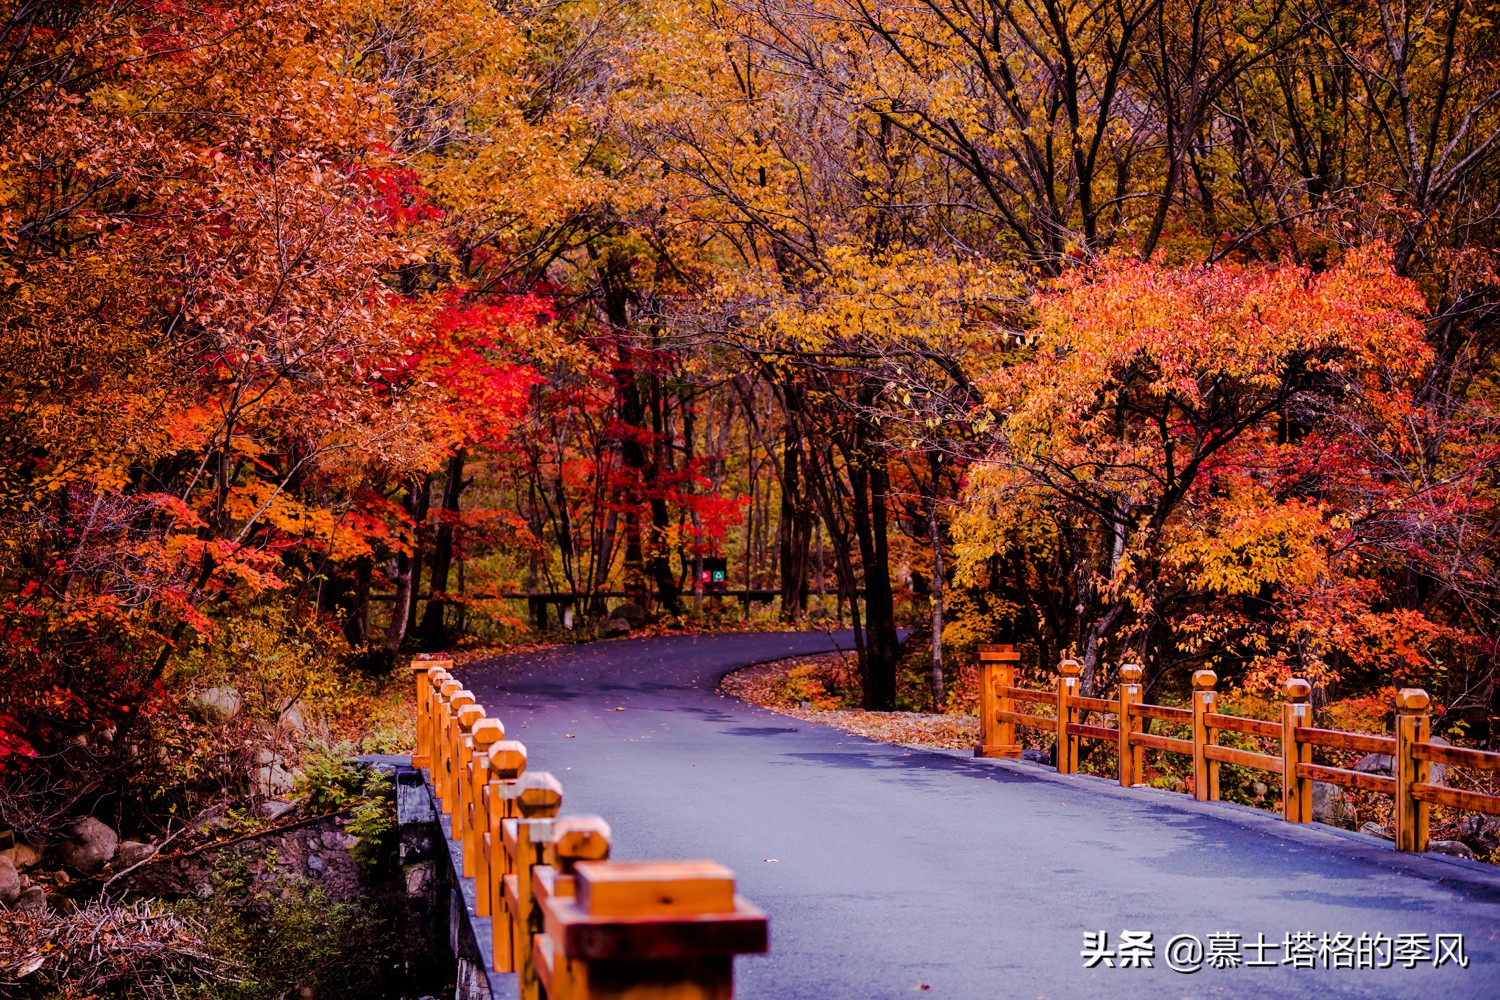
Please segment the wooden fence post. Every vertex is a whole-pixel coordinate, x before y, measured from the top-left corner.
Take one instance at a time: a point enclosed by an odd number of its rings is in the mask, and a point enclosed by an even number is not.
[[[434,795],[442,808],[448,788],[447,775],[451,756],[450,743],[450,721],[457,707],[453,705],[453,698],[463,692],[462,684],[450,676],[440,687],[436,701],[431,739],[433,756],[431,764],[431,783]]]
[[[432,672],[437,666],[436,661],[424,661],[419,659],[412,662],[411,669],[415,683],[416,701],[415,746],[412,758],[413,767],[420,768],[428,766],[430,762],[431,750],[428,744],[430,703],[432,692]]]
[[[1217,731],[1210,728],[1205,721],[1206,716],[1213,713],[1216,699],[1215,687],[1217,680],[1215,672],[1208,669],[1195,671],[1192,677],[1193,690],[1192,695],[1192,743],[1193,747],[1194,799],[1201,801],[1218,800],[1219,763],[1205,757],[1205,748],[1217,742]]]
[[[545,936],[541,903],[556,886],[556,873],[561,865],[574,865],[581,861],[601,861],[608,857],[610,829],[598,816],[519,821],[518,834],[523,838],[529,833],[531,843],[520,847],[521,856],[531,858],[529,867],[517,871],[526,877],[518,880],[523,897],[518,900],[516,939],[525,956],[519,970],[519,1000],[543,1000],[545,988],[546,1000],[558,1000],[553,993],[555,958],[550,952],[550,939]],[[569,856],[583,854],[568,861]]]
[[[1078,756],[1078,738],[1069,734],[1067,728],[1074,720],[1074,710],[1071,704],[1071,698],[1076,692],[1081,666],[1076,660],[1064,659],[1058,666],[1057,746],[1055,753],[1056,770],[1061,774],[1071,774],[1076,772]]]
[[[440,666],[427,671],[427,691],[425,701],[419,701],[417,707],[419,714],[419,754],[425,755],[426,761],[419,765],[431,771],[436,741],[438,707],[442,697],[441,690],[444,684],[453,679],[448,671]]]
[[[1294,678],[1287,681],[1284,687],[1287,702],[1283,705],[1282,726],[1282,743],[1283,771],[1282,790],[1284,819],[1293,822],[1310,822],[1312,818],[1311,795],[1312,781],[1298,773],[1298,764],[1311,762],[1311,745],[1299,740],[1298,729],[1310,726],[1310,700],[1311,686],[1306,680]]]
[[[1022,756],[1022,748],[1019,743],[1014,722],[997,718],[997,711],[1014,712],[1014,703],[1007,689],[1015,686],[1015,665],[1021,655],[1009,644],[986,644],[979,647],[980,671],[980,740],[975,749],[975,757],[1014,758]]]
[[[1394,766],[1396,783],[1395,796],[1395,830],[1397,851],[1422,852],[1428,849],[1430,805],[1413,797],[1413,784],[1428,782],[1429,762],[1413,755],[1413,744],[1427,742],[1430,736],[1429,695],[1422,689],[1409,688],[1398,691],[1396,698],[1396,752]]]
[[[736,894],[733,873],[711,861],[673,862],[581,862],[576,867],[574,899],[551,899],[545,916],[548,935],[571,968],[570,993],[564,1000],[729,1000],[733,995],[733,955],[766,951],[768,944],[766,915]]]
[[[553,836],[546,864],[536,869],[534,878],[535,910],[541,921],[534,943],[532,955],[538,978],[548,1000],[580,1000],[578,977],[569,961],[563,956],[547,919],[550,904],[553,899],[575,899],[575,870],[579,862],[608,860],[611,832],[607,823],[598,816],[570,816],[557,819],[553,825]]]
[[[552,837],[553,817],[506,820],[504,832],[510,870],[506,877],[506,906],[512,938],[511,943],[518,979],[518,995],[521,1000],[535,1000],[540,986],[532,954],[534,942],[532,923],[532,912],[535,898],[534,881],[536,870],[544,864]]]
[[[470,703],[459,707],[454,722],[454,733],[449,775],[449,791],[451,806],[452,822],[450,826],[450,840],[460,841],[462,830],[462,818],[465,812],[468,787],[466,779],[467,769],[472,759],[472,729],[485,715],[484,709],[476,703]]]
[[[1132,745],[1130,738],[1134,730],[1134,721],[1130,714],[1130,706],[1141,701],[1141,691],[1140,682],[1144,671],[1139,664],[1122,664],[1119,669],[1120,680],[1117,707],[1119,778],[1122,786],[1129,787],[1139,781],[1142,772],[1143,752],[1141,748]]]
[[[457,765],[462,736],[460,716],[465,709],[475,705],[475,698],[471,691],[462,688],[448,699],[444,739],[442,769],[442,790],[441,799],[444,815],[453,814],[457,773]],[[482,708],[474,718],[483,717]]]
[[[524,744],[512,739],[493,744],[487,756],[489,781],[484,791],[486,829],[481,840],[481,872],[476,874],[476,915],[492,917],[492,949],[495,972],[515,971],[510,949],[511,937],[508,924],[504,920],[503,877],[507,867],[502,825],[504,820],[519,815],[516,796],[502,793],[516,785],[526,768],[527,752]]]
[[[490,747],[504,739],[505,732],[502,722],[497,718],[483,717],[471,726],[469,759],[461,778],[465,789],[460,814],[455,814],[454,827],[461,827],[462,874],[476,878],[479,865],[478,857],[484,805],[483,790],[488,780],[488,754]]]
[[[549,772],[528,772],[515,785],[520,818],[503,820],[502,827],[507,864],[503,879],[503,908],[496,913],[503,914],[511,936],[511,953],[519,978],[522,998],[535,998],[535,971],[530,959],[533,941],[531,927],[534,898],[532,887],[532,867],[544,863],[546,845],[551,839],[551,823],[561,807],[562,787]]]
[[[501,822],[506,818],[506,799],[500,795],[501,788],[515,782],[525,770],[527,754],[524,744],[513,740],[503,740],[489,746],[476,772],[479,791],[475,799],[476,823],[476,915],[489,916],[494,912],[495,886],[504,868]]]

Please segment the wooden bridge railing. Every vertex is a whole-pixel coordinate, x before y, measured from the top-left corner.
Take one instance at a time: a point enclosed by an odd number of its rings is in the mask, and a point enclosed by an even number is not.
[[[413,765],[426,769],[440,809],[451,818],[452,856],[461,874],[476,879],[476,913],[491,921],[494,971],[517,973],[521,1000],[666,1000],[728,1000],[732,995],[732,956],[768,950],[766,915],[736,894],[733,873],[712,861],[610,862],[610,827],[597,816],[559,817],[563,788],[551,774],[529,770],[525,745],[505,738],[504,723],[488,714],[451,674],[452,660],[426,656],[413,662],[417,699],[417,744]]]
[[[1121,665],[1116,698],[1086,697],[1079,692],[1080,664],[1070,659],[1059,663],[1055,690],[1016,688],[1015,670],[1020,656],[1011,645],[981,645],[980,740],[974,754],[984,757],[1021,757],[1017,726],[1043,730],[1055,742],[1054,760],[1059,774],[1077,773],[1081,740],[1106,741],[1117,748],[1119,782],[1127,787],[1139,782],[1145,750],[1182,754],[1192,759],[1192,793],[1199,801],[1220,799],[1220,765],[1229,764],[1278,775],[1282,780],[1282,815],[1290,822],[1312,821],[1312,785],[1316,781],[1393,796],[1396,849],[1417,852],[1428,850],[1430,807],[1436,805],[1500,816],[1500,795],[1447,787],[1428,781],[1431,763],[1500,772],[1500,753],[1450,747],[1430,742],[1429,696],[1421,689],[1403,689],[1396,696],[1395,736],[1381,736],[1322,729],[1311,726],[1310,683],[1301,679],[1288,680],[1279,723],[1215,712],[1217,676],[1210,669],[1194,672],[1191,708],[1146,704],[1141,699],[1141,666]],[[1381,775],[1313,763],[1314,748],[1390,755],[1393,775]],[[1278,755],[1220,745],[1222,732],[1281,742]],[[1188,738],[1150,732],[1154,720],[1188,729]],[[1020,711],[1021,706],[1049,705],[1051,716]],[[1092,715],[1113,716],[1113,726],[1084,721]]]

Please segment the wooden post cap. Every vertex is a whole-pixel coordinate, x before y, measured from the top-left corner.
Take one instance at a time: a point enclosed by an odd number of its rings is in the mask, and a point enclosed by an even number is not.
[[[576,896],[580,907],[588,916],[633,917],[659,916],[669,918],[695,915],[726,914],[735,912],[735,888],[733,872],[713,861],[645,861],[641,862],[580,862],[576,867]]]
[[[1082,668],[1079,662],[1071,658],[1062,660],[1058,667],[1058,672],[1064,676],[1069,677],[1076,677],[1080,675]]]
[[[550,772],[527,772],[518,780],[518,807],[525,818],[543,818],[555,816],[561,805],[562,799],[562,786]]]
[[[1310,697],[1312,687],[1308,681],[1298,678],[1293,678],[1286,681],[1284,685],[1284,692],[1288,700],[1295,702],[1307,701]]]
[[[611,830],[604,818],[596,816],[570,816],[559,818],[553,823],[552,832],[555,843],[555,852],[561,861],[602,861],[609,857]]]
[[[1143,676],[1143,669],[1141,665],[1132,663],[1122,664],[1119,668],[1119,675],[1122,682],[1133,684],[1138,684]]]
[[[1012,644],[981,644],[978,649],[980,661],[993,662],[1019,661],[1020,655]]]
[[[451,708],[456,713],[465,706],[476,704],[476,699],[472,692],[465,689],[459,689],[451,694],[448,699]]]
[[[527,760],[527,749],[523,743],[513,740],[502,740],[491,745],[488,750],[487,766],[492,777],[504,780],[512,780],[519,777],[525,771]]]
[[[1395,701],[1398,711],[1409,713],[1421,713],[1427,711],[1430,705],[1430,698],[1425,690],[1418,688],[1406,688],[1398,690]]]
[[[470,730],[476,750],[482,750],[504,739],[505,732],[503,724],[499,719],[491,717],[481,717],[478,721],[474,722]]]
[[[483,707],[471,702],[459,705],[456,715],[460,727],[465,730],[471,730],[473,726],[485,717],[485,711]]]
[[[1218,679],[1216,673],[1210,669],[1201,669],[1193,673],[1192,678],[1193,688],[1201,690],[1210,690],[1214,688]]]
[[[447,654],[433,653],[418,653],[413,658],[412,664],[414,668],[422,664],[434,667],[445,664],[450,665],[453,663],[452,657]]]
[[[453,678],[449,677],[440,684],[439,691],[442,697],[446,699],[450,699],[456,694],[462,690],[462,684]]]

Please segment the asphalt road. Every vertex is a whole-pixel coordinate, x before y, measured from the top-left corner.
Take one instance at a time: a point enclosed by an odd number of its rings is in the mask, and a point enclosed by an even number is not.
[[[612,824],[616,858],[713,858],[735,870],[741,892],[771,915],[772,953],[737,961],[737,995],[748,1000],[913,998],[1326,996],[1349,997],[1500,998],[1500,872],[1473,862],[1398,855],[1381,841],[1324,827],[1292,825],[1250,809],[1053,773],[1048,767],[886,746],[719,696],[717,678],[742,665],[833,648],[838,636],[805,632],[617,640],[489,661],[460,669],[459,676],[529,749],[532,768],[552,770],[565,786],[564,813],[599,813]],[[1164,951],[1174,936],[1191,935],[1209,949],[1211,934],[1241,935],[1240,961],[1283,962],[1285,936],[1310,933],[1315,969],[1288,964],[1172,972]],[[1103,930],[1113,951],[1123,930],[1153,933],[1153,967],[1084,966],[1085,933]],[[1462,935],[1467,969],[1451,961],[1403,966],[1437,935]],[[1410,935],[1385,969],[1322,968],[1324,962],[1383,963],[1400,935]],[[1346,959],[1315,957],[1325,934]],[[1177,943],[1177,964],[1191,966],[1192,944]],[[1353,936],[1353,951],[1340,947],[1339,934]],[[1256,952],[1259,935],[1277,947]]]

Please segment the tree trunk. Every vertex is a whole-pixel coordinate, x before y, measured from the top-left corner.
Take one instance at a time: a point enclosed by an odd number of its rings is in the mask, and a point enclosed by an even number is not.
[[[680,614],[682,610],[681,589],[672,572],[668,539],[671,533],[670,512],[665,498],[656,486],[664,480],[668,471],[668,448],[670,431],[666,424],[664,390],[661,379],[653,373],[649,375],[649,395],[652,424],[652,444],[649,474],[651,520],[649,572],[655,585],[657,601],[671,613]]]
[[[392,655],[400,650],[414,621],[419,586],[422,545],[422,532],[427,513],[430,494],[430,476],[423,476],[409,488],[404,507],[413,525],[412,553],[397,555],[396,581],[396,594],[393,602],[391,618],[386,631],[383,648]]]
[[[430,474],[423,476],[420,481],[412,515],[416,528],[413,546],[411,573],[411,591],[407,613],[407,635],[415,634],[418,624],[418,609],[421,597],[423,569],[426,563],[426,552],[428,545],[428,532],[427,521],[430,509],[431,489],[433,478]]]
[[[453,560],[455,528],[460,509],[460,499],[465,486],[463,478],[466,455],[461,448],[449,460],[442,499],[442,512],[435,535],[431,574],[431,588],[433,595],[426,606],[421,623],[421,632],[424,644],[429,649],[439,649],[446,642],[445,612],[452,602],[445,596]]]
[[[780,517],[778,526],[781,618],[789,622],[796,622],[806,608],[808,597],[808,561],[811,532],[811,520],[801,499],[800,439],[798,426],[789,412],[784,434],[782,463]]]
[[[366,555],[356,559],[353,566],[353,591],[348,612],[343,625],[343,631],[347,641],[355,649],[360,649],[369,642],[370,593],[373,563],[372,557]]]
[[[866,650],[864,708],[875,711],[892,711],[895,706],[895,681],[899,646],[894,617],[894,595],[890,584],[886,513],[888,482],[884,456],[863,441],[851,457],[849,474],[853,494],[851,511],[864,569]]]
[[[939,712],[943,711],[945,696],[942,634],[943,627],[945,570],[941,529],[938,514],[938,503],[941,454],[935,451],[928,456],[931,473],[931,493],[928,504],[928,524],[933,556],[933,570],[931,586],[932,610],[932,650],[931,683],[934,711]]]

